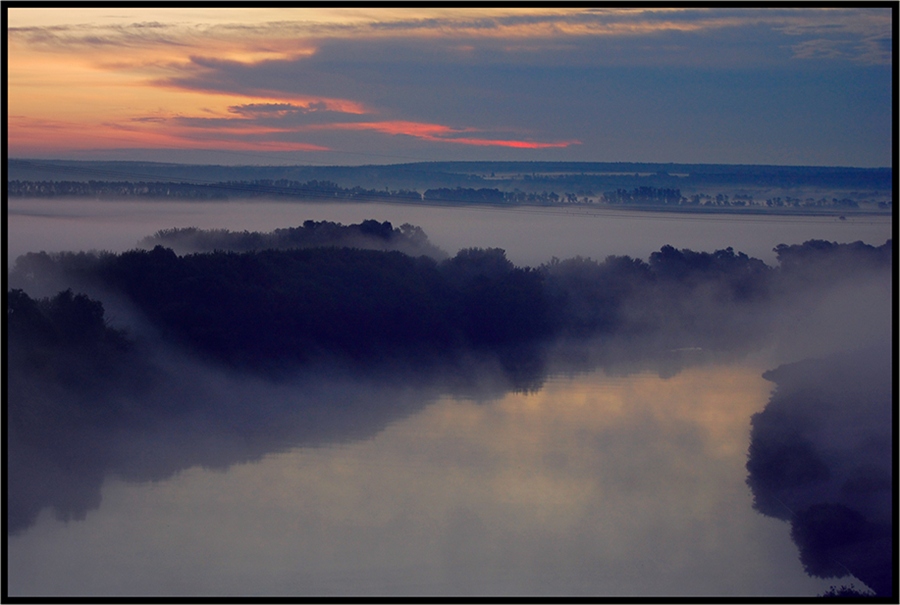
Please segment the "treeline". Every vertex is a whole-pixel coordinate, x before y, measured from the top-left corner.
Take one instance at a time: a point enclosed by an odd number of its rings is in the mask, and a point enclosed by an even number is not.
[[[427,189],[423,195],[414,190],[365,189],[359,186],[347,188],[330,181],[313,180],[304,182],[283,179],[273,180],[263,179],[251,181],[229,181],[213,183],[122,181],[28,181],[12,180],[7,182],[8,195],[12,197],[137,197],[222,200],[233,198],[272,197],[343,201],[394,201],[442,203],[504,204],[513,203],[557,203],[561,198],[555,193],[525,193],[520,191],[504,192],[494,188],[445,188]]]
[[[179,255],[159,245],[152,250],[136,250],[119,254],[31,254],[20,258],[15,270],[33,274],[68,273],[84,283],[98,284],[122,293],[169,337],[210,358],[238,366],[261,367],[280,361],[302,363],[332,357],[363,362],[389,356],[423,360],[472,348],[498,350],[549,334],[549,312],[537,270],[514,268],[501,250],[464,251],[441,263],[425,256],[413,257],[401,253],[345,248],[320,248]]]
[[[684,200],[679,189],[662,188],[658,188],[650,186],[642,186],[629,191],[621,189],[605,193],[602,198],[604,202],[612,204],[680,204]]]
[[[860,203],[850,198],[801,198],[776,196],[756,201],[752,195],[739,193],[735,195],[695,193],[685,197],[679,188],[642,186],[631,189],[620,188],[597,195],[593,190],[582,188],[567,192],[506,190],[491,188],[444,187],[427,189],[421,194],[415,190],[367,189],[359,186],[343,187],[331,181],[312,180],[304,182],[285,179],[261,179],[250,181],[227,181],[212,183],[193,183],[182,181],[30,181],[16,180],[6,181],[9,197],[88,197],[107,198],[130,197],[217,200],[240,198],[270,197],[300,199],[366,202],[393,201],[436,204],[537,205],[554,205],[567,203],[653,206],[716,207],[741,207],[858,209]],[[893,203],[882,201],[877,203],[880,210],[890,210]]]
[[[494,188],[445,188],[427,189],[423,195],[413,190],[366,189],[359,186],[344,188],[333,182],[315,180],[300,182],[283,179],[273,180],[264,179],[251,181],[228,181],[216,183],[103,181],[28,181],[12,180],[7,182],[8,195],[12,197],[137,197],[222,200],[233,198],[273,197],[343,201],[394,201],[442,203],[504,204],[515,203],[557,203],[561,198],[555,193],[525,193],[520,191],[504,192]]]
[[[262,179],[250,181],[229,181],[214,183],[193,183],[181,181],[157,182],[133,181],[26,181],[12,180],[7,182],[8,195],[14,197],[62,197],[69,196],[128,197],[208,199],[219,199],[281,196],[305,199],[328,199],[350,201],[400,200],[421,201],[421,196],[417,191],[365,189],[361,187],[344,188],[332,182],[315,180],[301,182],[284,179]]]
[[[316,180],[379,188],[423,190],[430,187],[500,187],[501,191],[514,189],[566,191],[631,189],[638,186],[677,187],[694,191],[716,190],[808,188],[847,191],[877,191],[890,196],[893,181],[891,168],[812,167],[751,165],[598,162],[431,162],[353,166],[282,166],[198,165],[145,162],[46,160],[9,158],[7,162],[7,179],[35,181],[74,180],[144,180],[161,181],[182,180],[210,182],[290,179],[302,182]]]
[[[165,229],[143,239],[141,245],[151,248],[160,245],[171,248],[180,253],[221,250],[242,251],[273,249],[324,247],[349,247],[379,250],[396,250],[412,256],[424,255],[440,259],[447,257],[446,253],[430,243],[425,232],[419,227],[404,223],[397,229],[388,221],[365,220],[358,224],[344,225],[335,222],[306,220],[301,226],[276,229],[270,232],[231,231],[226,229],[201,229],[194,227]]]
[[[53,296],[34,299],[20,289],[7,291],[6,310],[8,388],[7,393],[13,401],[9,408],[8,421],[15,424],[39,421],[35,409],[19,405],[21,400],[28,400],[37,386],[59,399],[72,401],[79,409],[75,416],[87,421],[98,412],[97,398],[106,393],[119,375],[132,372],[137,363],[128,368],[128,359],[134,360],[134,342],[124,330],[111,327],[108,323],[103,304],[83,294],[75,294],[70,288]],[[72,410],[61,412],[66,417],[72,416]]]
[[[714,351],[749,345],[766,336],[772,318],[764,311],[766,304],[786,293],[870,271],[891,270],[892,242],[877,247],[812,241],[799,246],[778,247],[778,269],[729,248],[710,253],[663,247],[646,261],[615,255],[601,262],[582,258],[552,261],[536,268],[515,267],[500,249],[467,249],[443,261],[396,252],[348,248],[268,249],[243,252],[225,251],[180,255],[163,246],[120,253],[30,253],[17,259],[10,282],[28,285],[43,275],[122,294],[168,337],[209,358],[246,368],[338,358],[361,363],[399,358],[421,362],[438,361],[474,352],[496,355],[513,376],[522,361],[527,348],[558,340],[620,339],[662,350],[691,347]]]
[[[579,199],[575,194],[567,193],[560,195],[552,191],[548,192],[522,191],[517,188],[510,191],[505,191],[495,188],[469,188],[458,187],[454,188],[447,188],[427,189],[422,200],[431,203],[460,203],[481,204],[514,205],[520,204],[527,205],[553,205],[564,201],[575,202]]]
[[[619,189],[603,193],[599,201],[609,204],[620,204],[710,207],[746,207],[755,206],[771,208],[806,208],[859,209],[859,202],[849,198],[807,197],[803,199],[790,196],[775,196],[767,198],[763,201],[757,200],[750,194],[735,194],[731,196],[720,193],[713,195],[702,193],[692,194],[688,197],[682,195],[679,188],[659,188],[651,186],[642,186],[631,190]],[[878,202],[878,209],[887,210],[893,205],[889,202]],[[571,196],[567,196],[566,201],[573,201]],[[578,201],[577,195],[574,201]]]
[[[26,366],[37,366],[48,363],[47,354],[88,347],[94,351],[96,356],[108,357],[128,349],[129,341],[123,331],[112,328],[107,324],[102,303],[68,289],[53,296],[34,300],[22,291],[15,289],[8,292],[7,303],[6,325],[12,345],[27,343],[28,349],[24,362]]]
[[[7,484],[10,489],[6,512],[9,532],[20,531],[35,521],[41,508],[49,504],[57,506],[59,518],[68,519],[99,504],[104,467],[108,462],[108,444],[115,439],[110,434],[98,439],[85,438],[85,431],[95,435],[99,429],[113,426],[119,431],[125,428],[120,422],[126,409],[134,409],[135,425],[146,422],[147,410],[137,411],[133,398],[116,396],[122,384],[133,386],[132,397],[148,387],[146,367],[132,340],[123,332],[108,325],[103,305],[85,295],[66,290],[50,297],[32,298],[20,290],[7,291],[6,306],[5,392],[7,402],[5,418]]]

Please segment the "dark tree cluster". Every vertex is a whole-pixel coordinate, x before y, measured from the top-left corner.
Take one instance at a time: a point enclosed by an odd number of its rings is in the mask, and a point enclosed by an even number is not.
[[[611,256],[602,262],[581,258],[560,261],[555,259],[541,267],[554,312],[553,317],[558,333],[568,338],[614,337],[632,342],[654,343],[657,350],[692,347],[717,350],[733,349],[737,342],[749,347],[767,334],[769,317],[761,311],[762,304],[769,301],[777,272],[758,259],[751,258],[730,248],[710,253],[676,249],[670,245],[650,254],[649,263],[625,256]]]
[[[824,578],[854,575],[880,596],[891,596],[893,580],[893,496],[892,395],[891,344],[887,341],[871,347],[785,365],[763,375],[778,386],[765,409],[752,417],[746,481],[752,490],[755,509],[768,516],[788,521],[805,570],[811,575]]]
[[[140,389],[141,378],[133,370],[136,366],[133,344],[124,333],[107,325],[102,303],[68,290],[47,298],[33,299],[20,289],[6,292],[6,364],[5,383],[6,407],[5,426],[8,448],[6,453],[7,484],[14,495],[7,500],[8,530],[14,532],[33,522],[43,504],[60,504],[63,518],[80,515],[99,503],[105,456],[101,448],[79,446],[88,427],[107,427],[118,419],[127,403],[113,394],[124,376],[131,376],[131,383]]]
[[[107,326],[102,303],[89,298],[83,294],[75,294],[69,289],[47,298],[33,299],[20,289],[13,289],[7,293],[7,307],[8,353],[24,368],[37,367],[58,358],[66,358],[71,363],[59,365],[59,375],[67,380],[91,379],[97,377],[95,372],[82,373],[84,362],[96,363],[98,368],[129,348],[130,342],[123,331]]]
[[[301,443],[313,444],[374,435],[394,418],[428,404],[428,389],[406,397],[379,384],[347,389],[353,375],[330,390],[316,380],[302,379],[288,397],[278,395],[278,388],[254,387],[259,383],[181,355],[173,354],[171,347],[149,350],[106,324],[103,303],[66,290],[53,297],[34,299],[18,289],[7,292],[7,337],[5,387],[6,480],[9,493],[6,502],[7,530],[11,536],[34,524],[41,510],[50,507],[59,520],[81,519],[101,503],[101,488],[108,475],[137,481],[160,480],[193,465],[222,468],[238,462],[256,460],[269,453]]]
[[[893,261],[892,240],[888,240],[884,245],[875,247],[859,242],[847,244],[839,244],[822,240],[810,240],[801,245],[792,245],[780,244],[774,248],[783,274],[786,280],[797,280],[806,283],[826,283],[847,275],[890,269]]]
[[[108,380],[123,371],[122,358],[131,351],[133,343],[123,330],[110,327],[105,319],[103,304],[84,295],[65,290],[51,297],[33,299],[20,289],[7,291],[6,310],[7,348],[7,367],[17,370],[10,373],[7,393],[13,398],[28,397],[28,384],[39,378],[63,391],[95,394],[103,391]]]
[[[424,256],[414,257],[397,252],[330,247],[211,252],[182,255],[158,245],[153,250],[136,250],[120,254],[98,253],[28,254],[18,259],[13,277],[27,282],[48,275],[113,289],[126,295],[149,319],[189,347],[223,361],[251,365],[280,360],[306,361],[326,355],[363,359],[398,354],[426,358],[468,349],[499,351],[558,337],[587,338],[609,335],[651,333],[673,323],[684,310],[672,300],[661,308],[654,302],[660,295],[689,298],[702,286],[716,293],[712,303],[726,305],[765,290],[766,271],[753,271],[759,261],[724,251],[713,254],[682,252],[667,247],[649,263],[625,257],[611,257],[602,263],[586,259],[555,261],[536,269],[515,267],[500,249],[467,249],[442,262]],[[373,221],[362,227],[389,233],[386,227]]]
[[[869,599],[874,596],[874,593],[858,590],[852,582],[849,586],[845,585],[838,587],[833,585],[824,593],[820,596],[824,598],[836,598],[843,599],[852,598],[856,599],[861,598],[865,598]]]
[[[831,254],[890,259],[890,242],[878,248],[861,244],[843,245],[814,242],[779,250],[787,265],[777,270],[730,248],[710,253],[663,247],[646,262],[628,257],[610,257],[602,262],[585,259],[555,260],[536,269],[515,267],[500,249],[468,249],[444,261],[392,251],[329,247],[275,249],[268,245],[281,238],[316,239],[318,232],[347,229],[330,223],[306,223],[303,228],[261,234],[206,233],[216,242],[245,251],[223,250],[182,255],[162,246],[119,254],[101,253],[26,254],[18,259],[12,277],[26,285],[48,275],[123,293],[148,318],[176,340],[210,357],[238,365],[254,366],[283,361],[302,363],[325,356],[362,360],[398,357],[432,359],[473,349],[498,353],[557,339],[625,338],[669,348],[692,347],[720,350],[751,344],[767,334],[767,318],[758,305],[820,267],[816,262],[792,263],[791,258],[812,254],[827,267]],[[388,222],[365,221],[352,231],[381,241],[400,237]],[[185,234],[174,230],[156,237],[179,237]]]
[[[180,256],[159,245],[153,249],[94,256],[92,267],[82,262],[91,255],[25,255],[19,268],[29,273],[68,273],[68,263],[83,283],[97,283],[125,294],[144,314],[176,340],[215,359],[239,365],[255,366],[280,361],[304,362],[330,356],[363,361],[401,355],[422,359],[470,349],[497,350],[548,336],[549,313],[538,271],[512,266],[502,250],[465,250],[442,264],[426,256],[412,257],[401,253],[333,247],[242,252],[221,251]]]
[[[255,250],[324,247],[350,247],[380,250],[396,250],[413,256],[426,255],[438,259],[446,257],[446,253],[430,243],[422,228],[407,224],[396,228],[386,221],[366,220],[359,224],[345,225],[336,222],[307,220],[301,226],[276,229],[270,232],[231,231],[226,229],[200,229],[195,227],[166,229],[142,240],[142,244],[149,247],[160,245],[171,248],[180,253],[225,250],[241,252]]]

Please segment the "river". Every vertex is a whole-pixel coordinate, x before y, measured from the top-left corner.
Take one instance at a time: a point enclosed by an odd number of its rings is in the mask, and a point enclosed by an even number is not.
[[[843,581],[810,577],[804,571],[788,524],[755,511],[746,469],[751,417],[765,408],[774,385],[761,374],[821,346],[813,335],[828,321],[830,307],[801,329],[810,340],[809,349],[774,348],[727,360],[698,356],[664,372],[659,364],[550,373],[537,391],[447,389],[430,384],[412,385],[388,375],[367,379],[322,375],[278,382],[230,374],[210,365],[164,360],[177,379],[170,392],[208,398],[223,420],[209,423],[201,416],[159,416],[138,427],[100,428],[88,438],[115,442],[128,459],[68,463],[72,473],[60,482],[57,510],[66,510],[68,496],[79,504],[58,514],[45,506],[31,525],[8,538],[7,565],[10,595],[165,596],[387,595],[788,597],[816,595]],[[371,218],[421,226],[433,243],[452,254],[467,246],[504,248],[513,263],[535,266],[553,257],[627,255],[644,258],[665,244],[707,251],[729,246],[774,265],[774,245],[815,239],[881,244],[892,235],[890,220],[661,214],[527,208],[519,210],[388,205],[255,202],[158,202],[13,199],[9,205],[8,263],[27,250],[127,250],[160,228],[187,227],[269,230],[318,219],[352,223]],[[884,310],[889,290],[878,286],[872,292],[878,314]],[[228,412],[241,406],[253,408],[250,422]]]

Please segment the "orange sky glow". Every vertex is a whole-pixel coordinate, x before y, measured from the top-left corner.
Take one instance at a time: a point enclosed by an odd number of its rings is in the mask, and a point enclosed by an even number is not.
[[[315,130],[364,130],[390,135],[404,135],[428,141],[466,145],[540,149],[571,146],[579,141],[541,141],[486,137],[473,138],[453,136],[468,129],[463,125],[443,125],[400,120],[353,122],[337,120],[310,128],[269,128],[238,124],[207,129],[173,126],[172,119],[223,117],[236,118],[230,107],[254,104],[288,104],[295,107],[316,107],[339,114],[376,116],[377,110],[352,99],[288,95],[269,90],[250,90],[243,94],[183,89],[172,77],[198,67],[200,57],[210,61],[254,65],[273,60],[297,60],[317,53],[316,31],[326,28],[329,36],[347,35],[393,15],[408,20],[418,15],[466,16],[462,11],[380,11],[377,16],[356,9],[330,9],[295,11],[244,9],[175,9],[149,12],[141,9],[16,9],[9,11],[9,148],[13,155],[50,147],[62,150],[93,149],[98,147],[199,148],[210,146],[230,150],[288,151],[327,150],[327,146],[299,141],[288,142],[264,136]],[[543,25],[481,29],[461,25],[453,34],[511,37],[559,33],[559,29]],[[283,20],[287,16],[300,19],[280,36],[254,34],[254,28]],[[406,36],[447,35],[444,29],[406,27]],[[47,28],[59,36],[53,40],[34,35],[36,28]],[[122,29],[143,21],[141,33],[128,37]],[[296,38],[297,29],[310,31],[307,38]],[[492,14],[509,14],[503,9]]]
[[[323,151],[385,157],[394,152],[429,158],[464,157],[461,149],[505,152],[510,157],[566,159],[600,160],[605,154],[670,161],[694,144],[698,158],[719,161],[751,155],[773,164],[773,153],[786,156],[784,139],[804,144],[805,162],[834,163],[828,154],[845,153],[848,163],[880,164],[887,140],[869,108],[859,102],[881,92],[882,72],[892,64],[890,10],[817,9],[599,8],[345,8],[143,8],[111,7],[7,7],[8,154],[14,156],[105,150]],[[792,97],[774,90],[767,69],[782,78],[775,83],[790,92],[808,64],[819,70],[826,60],[845,71],[819,71],[828,78],[809,77],[810,91]],[[840,87],[850,69],[864,71],[871,90],[844,101]],[[656,101],[659,68],[683,83],[667,86],[663,102]],[[739,87],[727,79],[735,68],[757,76]],[[792,107],[767,105],[772,98],[784,99]],[[694,88],[688,100],[671,94]],[[820,104],[813,117],[807,98]],[[758,97],[759,109],[742,106]],[[715,148],[718,137],[728,141],[728,147]],[[808,133],[791,132],[801,125]]]

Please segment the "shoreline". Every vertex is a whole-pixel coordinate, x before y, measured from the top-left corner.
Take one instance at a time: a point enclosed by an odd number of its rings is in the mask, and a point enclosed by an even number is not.
[[[250,202],[259,201],[291,203],[368,204],[383,204],[453,208],[523,209],[527,208],[560,210],[564,209],[591,210],[618,212],[638,212],[684,214],[774,216],[821,217],[849,218],[854,217],[877,217],[892,218],[894,212],[863,209],[816,208],[787,208],[684,206],[664,205],[583,203],[530,204],[526,203],[508,204],[459,203],[450,202],[412,201],[408,199],[387,197],[371,200],[323,198],[298,198],[287,195],[275,195],[263,197],[249,196],[240,196],[221,198],[199,198],[171,196],[92,196],[84,195],[30,196],[7,196],[8,201],[41,200],[66,200],[121,201],[226,203],[238,201]]]

